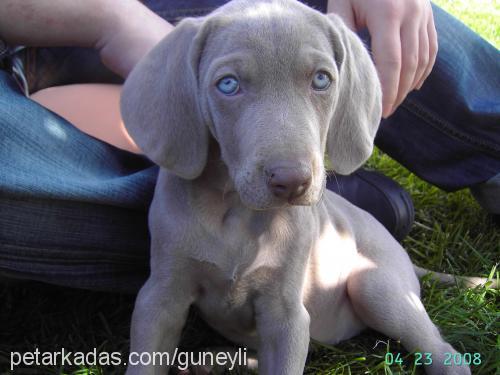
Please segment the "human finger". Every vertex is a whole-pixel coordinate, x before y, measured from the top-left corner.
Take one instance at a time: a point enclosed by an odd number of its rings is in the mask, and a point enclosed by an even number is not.
[[[418,64],[417,68],[413,82],[411,86],[411,90],[416,89],[424,77],[425,72],[426,73],[429,63],[429,38],[427,28],[427,19],[420,25],[419,34],[419,43],[418,60]]]
[[[400,26],[396,19],[391,19],[387,20],[382,17],[373,17],[371,21],[367,24],[368,29],[372,38],[372,54],[381,84],[383,96],[382,100],[383,108],[383,118],[388,117],[392,112],[398,93],[401,68],[401,43],[399,30]]]
[[[394,104],[393,111],[398,107],[405,98],[410,90],[412,89],[418,66],[419,60],[419,40],[418,23],[412,20],[405,22],[401,30],[401,67],[399,83],[397,96]]]
[[[433,8],[429,7],[429,16],[427,26],[427,30],[429,45],[429,60],[425,71],[420,81],[417,86],[417,89],[420,89],[427,78],[430,74],[434,66],[437,57],[438,49],[438,39],[433,16],[432,9]]]

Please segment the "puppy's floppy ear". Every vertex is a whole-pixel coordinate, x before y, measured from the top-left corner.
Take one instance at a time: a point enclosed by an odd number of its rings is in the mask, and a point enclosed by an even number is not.
[[[368,52],[357,35],[347,28],[338,16],[329,13],[330,37],[339,71],[338,84],[338,98],[333,113],[327,137],[327,151],[334,170],[341,174],[349,174],[358,168],[368,159],[372,152],[374,139],[381,117],[382,106],[381,101],[381,89],[377,74]]]
[[[133,139],[145,154],[154,162],[183,178],[191,179],[200,175],[206,163],[208,148],[209,131],[201,116],[198,101],[198,67],[205,39],[202,30],[202,21],[197,19],[185,19],[146,56],[137,65],[126,80],[121,97],[121,113],[126,127]]]

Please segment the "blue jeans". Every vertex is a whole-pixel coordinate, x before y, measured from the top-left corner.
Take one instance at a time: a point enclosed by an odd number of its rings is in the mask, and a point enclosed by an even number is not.
[[[410,94],[393,116],[382,122],[376,141],[377,146],[421,178],[447,191],[452,191],[482,183],[500,173],[500,52],[471,31],[460,22],[434,5],[433,9],[439,41],[439,52],[433,71],[421,89]]]
[[[44,281],[57,284],[84,288],[123,291],[135,291],[141,286],[148,274],[148,243],[147,212],[158,170],[150,161],[143,157],[123,151],[86,135],[65,120],[24,96],[13,79],[4,71],[0,70],[0,211],[0,275]]]
[[[0,215],[0,274],[83,288],[135,292],[147,277],[149,242],[147,227],[147,210],[156,180],[157,168],[144,158],[119,150],[82,133],[66,121],[23,96],[12,78],[0,69]],[[379,147],[425,180],[447,190],[471,187],[489,180],[500,172],[500,53],[444,11],[434,7],[440,47],[435,69],[421,90],[411,94],[393,116],[383,122],[376,140]],[[71,49],[45,50],[45,63],[28,61],[28,79],[35,71],[44,81],[31,79],[32,89],[48,85],[94,81],[115,82],[118,78],[99,66],[99,77],[89,77],[90,65],[99,63],[94,52]],[[172,23],[183,17],[205,14],[225,0],[192,0],[180,2],[150,0],[145,3]],[[68,54],[82,60],[81,52],[86,56],[83,70],[72,71],[74,60],[68,63]],[[317,0],[313,4],[324,11],[324,2]],[[62,65],[64,69],[54,68],[50,62]]]

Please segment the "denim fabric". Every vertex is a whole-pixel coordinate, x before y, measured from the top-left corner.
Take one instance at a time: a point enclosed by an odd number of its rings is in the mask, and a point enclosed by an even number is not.
[[[434,69],[421,90],[412,92],[392,117],[382,122],[376,141],[378,147],[423,179],[445,190],[451,191],[476,185],[486,181],[500,172],[500,56],[499,52],[460,22],[436,6],[432,6],[439,38],[439,52]],[[119,78],[104,67],[95,51],[79,48],[32,49],[25,52],[25,63],[30,92],[51,86],[82,82],[121,82]],[[173,24],[187,16],[202,16],[229,0],[191,0],[179,1],[145,0],[144,4]],[[321,11],[326,11],[326,0],[306,0],[304,2]]]
[[[0,70],[0,211],[0,274],[85,288],[134,291],[141,285],[148,272],[148,247],[147,212],[157,174],[157,167],[145,158],[115,148],[86,135],[63,119],[23,96],[11,76]]]
[[[20,53],[21,60],[23,61],[25,75],[28,85],[28,90],[30,94],[45,88],[50,87],[80,83],[114,83],[118,84],[123,82],[123,78],[111,71],[101,63],[98,52],[94,49],[74,47],[61,47],[57,48],[27,48]]]
[[[9,49],[6,43],[1,39],[0,40],[0,68],[3,68],[2,62],[4,57],[6,56],[9,51]]]
[[[421,89],[410,94],[394,115],[382,122],[376,141],[378,147],[423,179],[445,190],[451,191],[485,182],[500,172],[500,52],[477,35],[460,22],[435,5],[433,9],[439,40],[439,50],[436,63],[431,74]]]
[[[61,118],[23,96],[11,76],[0,70],[0,224],[0,274],[78,287],[105,290],[136,291],[148,273],[148,256],[149,242],[146,216],[158,169],[144,158],[117,149],[82,133]],[[434,7],[440,47],[435,69],[421,90],[411,94],[395,114],[383,122],[376,141],[379,147],[423,178],[446,189],[452,190],[486,181],[500,172],[499,70],[499,52],[446,13]],[[103,69],[94,52],[76,49],[59,49],[43,52],[47,58],[42,60],[35,56],[28,70],[34,73],[34,87],[75,82],[108,82],[117,78],[105,72],[94,75],[95,69]],[[226,1],[219,0],[161,1],[149,0],[145,3],[166,18],[174,22],[187,15],[202,15]],[[315,6],[324,11],[325,1],[315,1]],[[65,57],[74,54],[71,59]]]

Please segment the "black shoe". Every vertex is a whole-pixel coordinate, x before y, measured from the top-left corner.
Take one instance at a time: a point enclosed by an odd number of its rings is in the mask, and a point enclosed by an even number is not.
[[[330,190],[338,194],[353,204],[373,215],[377,220],[383,224],[393,237],[400,241],[408,234],[414,221],[414,207],[410,196],[401,186],[391,179],[377,172],[360,169],[350,175],[346,176],[334,174],[327,177],[326,187]]]

